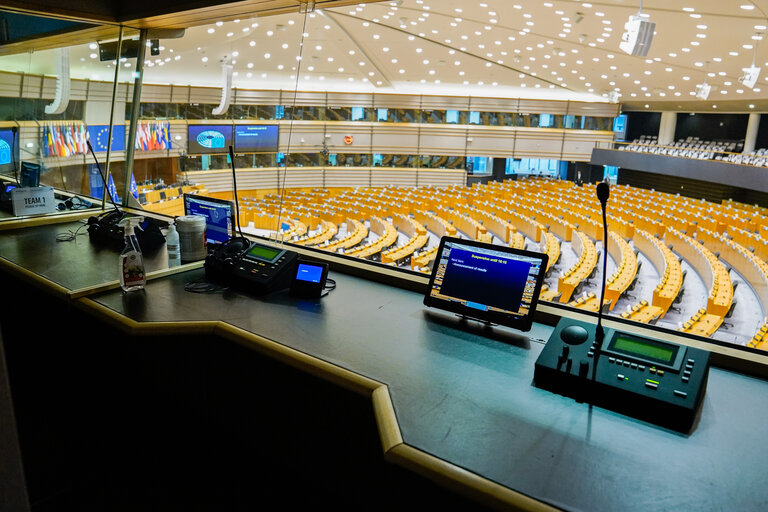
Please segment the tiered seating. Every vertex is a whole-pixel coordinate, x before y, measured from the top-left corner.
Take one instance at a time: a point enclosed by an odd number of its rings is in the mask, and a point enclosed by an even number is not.
[[[208,192],[205,186],[201,184],[195,185],[189,185],[168,187],[156,190],[154,185],[139,187],[139,202],[145,210],[151,211],[157,213],[174,216],[184,215],[183,194],[195,194],[206,195]]]
[[[454,227],[474,240],[480,240],[481,235],[485,235],[487,232],[486,228],[476,220],[461,211],[458,205],[456,205],[456,209],[450,209],[439,207],[436,210],[436,214],[452,223]]]
[[[755,348],[759,348],[764,350],[768,349],[768,329],[768,317],[766,317],[765,321],[760,327],[748,344],[748,346]]]
[[[620,150],[655,154],[659,155],[674,156],[701,159],[711,159],[731,161],[738,159],[741,164],[741,157],[747,158],[742,155],[726,155],[725,153],[742,152],[744,141],[703,141],[696,137],[690,137],[676,141],[670,145],[660,146],[656,137],[643,136],[626,145],[620,145],[616,148]],[[760,159],[763,155],[754,157],[754,161]]]
[[[393,223],[396,228],[410,237],[407,243],[402,246],[382,251],[381,256],[381,262],[387,264],[396,263],[406,258],[419,249],[425,246],[428,241],[427,232],[425,228],[410,217],[402,214],[395,213],[393,216]]]
[[[539,300],[543,301],[554,302],[560,295],[560,291],[550,289],[547,284],[543,284],[540,291]]]
[[[560,249],[561,251],[560,243],[557,238],[551,232],[544,232],[544,240],[542,243],[541,251],[548,255],[548,261],[546,269],[548,271],[556,263],[560,256]]]
[[[438,246],[435,246],[423,252],[414,252],[411,258],[411,268],[415,270],[428,273],[429,271],[428,265],[435,259],[437,254]]]
[[[626,311],[621,313],[621,317],[627,319],[643,323],[652,323],[662,316],[664,312],[660,307],[651,305],[646,300],[642,300],[633,306],[628,306]]]
[[[342,249],[346,250],[357,245],[368,236],[368,228],[361,222],[355,219],[347,218],[345,222],[347,231],[345,237],[332,241],[330,239],[316,247],[324,250],[336,252],[338,249]]]
[[[514,248],[524,250],[526,245],[525,238],[521,233],[517,232],[512,235],[512,239],[509,244],[509,246]]]
[[[455,237],[457,234],[457,229],[447,221],[431,212],[419,210],[414,212],[414,219],[418,222],[426,226],[428,230],[440,237],[447,236]]]
[[[305,245],[309,246],[318,245],[334,237],[338,231],[337,225],[333,222],[322,220],[319,229],[318,233],[311,236],[306,236],[300,237],[292,242],[301,245]]]
[[[639,229],[635,231],[634,246],[641,251],[651,262],[661,278],[653,292],[652,305],[659,308],[661,312],[660,317],[664,316],[677,297],[682,286],[683,276],[680,262],[672,251],[658,239],[643,230]]]
[[[293,219],[288,218],[283,221],[289,224],[289,229],[280,231],[280,237],[284,240],[289,240],[295,237],[298,237],[306,234],[307,228],[305,224],[299,220]]]
[[[710,336],[719,328],[722,323],[724,318],[720,315],[708,314],[704,308],[700,308],[679,330],[688,333],[706,337]]]
[[[710,250],[692,238],[669,227],[665,240],[672,244],[675,251],[684,256],[687,261],[694,267],[710,290],[705,311],[706,319],[702,313],[696,321],[692,318],[688,323],[705,323],[701,327],[696,329],[695,333],[704,332],[714,333],[730,309],[733,297],[733,290],[730,277],[725,267]],[[708,316],[716,316],[721,318],[718,322]],[[684,324],[683,328],[691,329]]]
[[[623,238],[613,231],[609,231],[609,236],[610,240],[607,246],[608,252],[613,257],[615,261],[620,261],[616,270],[606,281],[605,297],[605,301],[610,304],[609,309],[613,310],[620,296],[627,290],[634,280],[638,270],[637,257],[631,247]]]
[[[367,258],[379,253],[396,242],[398,234],[392,223],[378,217],[373,217],[370,221],[370,231],[380,235],[378,239],[368,244],[356,247],[345,254],[360,258]]]
[[[599,308],[599,299],[593,291],[588,293],[584,293],[582,296],[568,304],[570,306],[590,311],[597,312]]]
[[[577,231],[572,243],[573,248],[579,255],[579,260],[575,265],[558,278],[558,291],[561,295],[560,302],[565,303],[569,301],[576,287],[591,274],[595,267],[598,258],[594,243],[581,231]]]

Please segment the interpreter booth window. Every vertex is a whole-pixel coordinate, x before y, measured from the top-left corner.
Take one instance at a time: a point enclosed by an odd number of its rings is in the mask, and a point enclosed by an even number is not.
[[[6,122],[0,128],[0,173],[11,179],[8,184],[4,182],[2,192],[10,194],[15,187],[54,186],[56,206],[70,211],[63,201],[74,194],[87,200],[75,200],[71,209],[86,209],[90,203],[100,205],[107,189],[115,201],[125,199],[124,185],[131,184],[129,193],[137,197],[136,183],[146,180],[148,166],[139,164],[126,173],[124,162],[128,134],[125,95],[113,110],[112,99],[115,80],[122,88],[134,82],[132,74],[137,61],[136,56],[125,53],[121,59],[116,53],[116,43],[92,41],[55,48],[41,49],[39,40],[29,34],[42,37],[60,35],[60,30],[76,32],[87,29],[117,37],[119,28],[3,11],[1,16],[4,23],[23,28],[24,37],[12,27],[2,42],[14,51],[0,56],[0,86],[5,91],[0,101],[0,121]],[[88,149],[89,140],[103,169],[99,172]],[[107,169],[106,158],[108,150],[111,154],[111,165]],[[109,47],[113,47],[114,55],[107,58]],[[72,97],[62,92],[71,89]]]
[[[376,121],[379,122],[388,122],[389,120],[388,109],[384,108],[380,108],[376,109]]]
[[[467,157],[466,162],[466,170],[468,174],[472,174],[476,175],[481,174],[489,174],[492,165],[491,158],[487,157],[481,157]]]
[[[447,110],[445,120],[446,124],[459,124],[460,122],[459,115],[459,111],[455,110]]]

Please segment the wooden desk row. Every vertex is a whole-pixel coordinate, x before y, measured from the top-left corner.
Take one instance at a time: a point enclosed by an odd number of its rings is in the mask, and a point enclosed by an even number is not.
[[[567,303],[570,299],[576,287],[592,273],[597,263],[598,257],[594,243],[582,231],[577,231],[572,243],[573,250],[580,256],[577,263],[572,267],[564,272],[558,279],[558,292],[561,294],[559,299],[561,303]]]

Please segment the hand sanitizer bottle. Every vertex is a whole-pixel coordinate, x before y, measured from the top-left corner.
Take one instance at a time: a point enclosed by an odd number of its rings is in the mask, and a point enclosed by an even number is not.
[[[175,223],[171,223],[168,228],[168,231],[166,235],[166,244],[168,259],[168,266],[171,267],[179,266],[181,263],[181,256],[179,235],[176,229]]]
[[[146,282],[145,271],[142,253],[137,239],[135,235],[135,227],[144,220],[143,217],[130,217],[120,221],[119,225],[124,227],[126,245],[122,251],[119,258],[119,264],[120,282],[122,289],[126,292],[130,292],[144,289]]]

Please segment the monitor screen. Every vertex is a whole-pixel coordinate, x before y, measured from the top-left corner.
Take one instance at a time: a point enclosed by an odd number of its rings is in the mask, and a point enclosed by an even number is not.
[[[185,215],[203,215],[206,219],[206,243],[215,245],[224,243],[230,239],[233,233],[235,222],[235,213],[233,201],[224,200],[196,195],[184,194],[184,209]]]
[[[188,125],[188,154],[223,154],[228,153],[229,146],[232,145],[233,133],[233,129],[232,125]]]
[[[298,280],[305,281],[313,283],[320,283],[322,276],[324,268],[321,266],[303,263],[299,263],[297,271],[295,278]]]
[[[279,137],[279,125],[235,125],[234,130],[234,150],[238,153],[274,153],[278,151]]]
[[[17,134],[15,138],[12,129],[0,129],[0,172],[8,173],[14,171],[14,162],[18,160],[18,141]]]
[[[515,249],[509,247],[443,236],[424,301],[425,305],[461,314],[470,317],[526,331],[530,329],[536,307],[538,296],[546,269],[547,258],[546,254]]]

